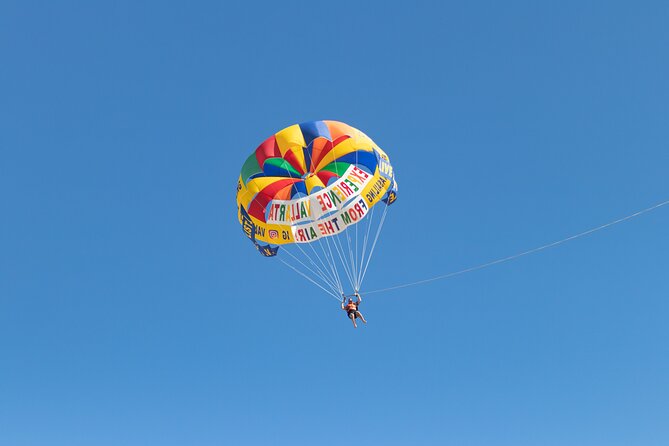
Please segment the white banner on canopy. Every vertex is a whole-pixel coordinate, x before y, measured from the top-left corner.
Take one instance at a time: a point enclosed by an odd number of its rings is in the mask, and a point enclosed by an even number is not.
[[[309,196],[290,200],[273,200],[270,204],[266,223],[273,224],[291,225],[315,221],[329,213],[343,209],[348,203],[359,195],[368,183],[372,180],[374,176],[351,164],[341,178],[329,186]]]
[[[308,243],[321,238],[338,234],[342,232],[349,226],[358,223],[367,213],[369,209],[364,198],[359,195],[354,200],[337,212],[330,215],[319,221],[291,227],[295,243]]]

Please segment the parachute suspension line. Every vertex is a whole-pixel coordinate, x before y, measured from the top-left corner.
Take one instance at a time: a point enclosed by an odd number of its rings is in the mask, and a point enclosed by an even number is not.
[[[445,279],[486,268],[491,266],[510,261],[518,258],[554,247],[559,245],[591,234],[647,213],[661,207],[669,204],[669,200],[664,201],[626,216],[562,239],[522,252],[461,270],[417,281],[385,288],[368,291],[364,294],[373,294],[408,287],[439,280]]]
[[[318,257],[320,261],[323,265],[324,271],[330,279],[331,283],[333,283],[333,289],[339,294],[342,288],[342,284],[336,269],[332,267],[332,263],[327,255],[324,250],[320,249],[323,251],[323,258],[318,253],[313,247],[311,243],[310,244],[309,244]]]
[[[318,244],[322,252],[324,257],[327,261],[327,263],[333,277],[334,277],[337,284],[337,289],[338,293],[341,293],[343,289],[338,273],[336,269],[336,265],[333,260],[328,254],[325,250],[323,245],[322,240],[318,239]]]
[[[333,270],[335,271],[337,278],[339,286],[339,290],[343,295],[343,288],[342,283],[337,266],[336,260],[332,251],[328,237],[326,237],[325,240],[327,247],[328,247],[329,257],[331,260],[333,266]],[[321,242],[322,244],[322,240],[318,240]]]
[[[328,290],[315,281],[305,274],[297,269],[293,266],[286,262],[281,258],[279,256],[279,260],[285,265],[292,269],[299,274],[320,288],[335,299],[340,302],[342,301],[340,297],[333,293],[332,291]]]
[[[307,244],[321,264],[327,272],[328,268],[324,261],[314,248],[312,243],[308,243],[310,244]],[[336,282],[336,278],[329,276],[332,281],[332,282]],[[328,275],[322,270],[320,271],[322,271],[324,275]]]
[[[355,271],[355,266],[356,264],[353,255],[353,251],[351,241],[351,236],[350,236],[348,228],[343,232],[346,234],[348,249],[348,251],[350,262],[351,271]]]
[[[359,290],[359,279],[362,262],[361,256],[362,252],[359,240],[359,230],[361,230],[363,223],[361,219],[355,226],[355,245],[354,243],[355,252],[354,256],[356,260],[355,276],[354,283],[355,281],[354,290]],[[367,220],[365,223],[366,224],[370,223]],[[365,215],[364,219],[368,219]]]
[[[340,283],[336,275],[333,274],[330,268],[330,271],[327,270],[329,269],[319,254],[315,250],[312,245],[313,244],[308,244],[316,257],[323,266],[324,269],[319,269],[325,277],[329,278],[329,282],[335,291],[339,290],[341,287]],[[306,257],[310,258],[310,256],[301,248],[300,244],[296,244]]]
[[[367,226],[363,240],[362,252],[360,260],[361,265],[363,265],[365,260],[365,256],[367,251],[367,247],[369,238],[370,230],[372,226],[374,214],[376,207],[375,205],[371,210],[371,211],[367,218]],[[357,282],[357,286],[360,287],[361,285],[362,268],[358,271]]]
[[[325,282],[326,285],[331,286],[332,290],[337,291],[338,287],[326,277],[322,275],[313,270],[306,265],[297,257],[288,250],[284,249],[285,252],[297,262],[301,265],[306,269],[311,272]]]
[[[343,237],[341,233],[334,236],[333,237],[340,259],[341,264],[345,271],[346,271],[350,281],[352,282],[353,278],[352,272],[348,264],[346,260],[346,253],[343,244],[342,239]]]
[[[351,259],[352,259],[350,245],[348,245],[348,254],[346,251],[343,240],[345,234],[339,233],[336,238],[338,242],[342,252],[342,263],[346,262],[347,257],[348,259],[348,264],[347,268],[351,271],[351,286],[354,290],[356,289],[355,280],[355,274],[354,265]],[[347,244],[351,236],[347,233],[348,229],[343,232],[346,232],[346,236]]]
[[[353,272],[349,270],[349,268],[344,259],[345,255],[342,253],[344,249],[341,249],[341,242],[339,241],[340,233],[332,237],[333,239],[332,243],[337,251],[340,262],[350,282],[353,286]]]
[[[333,286],[334,282],[335,282],[333,278],[328,276],[325,271],[324,271],[314,262],[312,258],[308,253],[304,251],[300,245],[300,244],[295,243],[295,244],[300,251],[320,273],[320,277],[321,277]],[[321,263],[323,263],[318,254],[314,252]]]
[[[376,246],[377,242],[385,221],[388,209],[388,205],[386,205],[382,215],[376,232],[374,240],[371,247],[369,256],[366,262],[362,275],[360,283],[364,280],[367,270]]]
[[[357,279],[356,281],[357,273],[357,260],[355,257],[355,247],[353,233],[353,228],[346,228],[347,244],[350,239],[351,244],[349,245],[348,258],[350,259],[349,263],[350,271],[351,269],[352,281],[351,286],[354,291],[357,290]]]

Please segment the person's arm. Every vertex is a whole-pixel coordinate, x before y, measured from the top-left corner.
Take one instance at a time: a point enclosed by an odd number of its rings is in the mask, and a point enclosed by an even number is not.
[[[344,310],[345,308],[345,304],[346,296],[342,293],[341,309]]]
[[[357,297],[357,301],[358,305],[360,302],[361,304],[362,298],[358,292],[355,292],[355,296]]]

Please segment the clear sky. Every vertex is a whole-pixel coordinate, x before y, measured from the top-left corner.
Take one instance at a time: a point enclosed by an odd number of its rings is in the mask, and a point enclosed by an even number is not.
[[[0,444],[10,446],[57,445],[453,445],[669,445],[669,207],[554,249],[452,279],[369,296],[361,307],[370,323],[355,331],[335,301],[275,260],[259,256],[236,221],[235,188],[240,166],[259,142],[285,126],[308,120],[336,119],[362,129],[391,156],[400,188],[362,291],[419,280],[499,258],[576,233],[669,198],[669,56],[669,7],[666,1],[463,2],[95,2],[3,0],[0,11]]]

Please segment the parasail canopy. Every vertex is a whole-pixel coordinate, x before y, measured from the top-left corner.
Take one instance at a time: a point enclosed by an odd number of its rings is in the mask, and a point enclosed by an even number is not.
[[[354,291],[359,290],[380,233],[388,207],[397,198],[397,183],[388,156],[364,133],[344,123],[335,121],[312,121],[287,127],[263,141],[243,164],[237,186],[238,217],[244,232],[263,256],[270,257],[278,256],[280,246],[288,255],[288,260],[280,259],[301,275],[337,298],[344,294],[343,279],[348,279]],[[373,213],[381,214],[375,221]],[[376,213],[378,205],[384,209]]]

